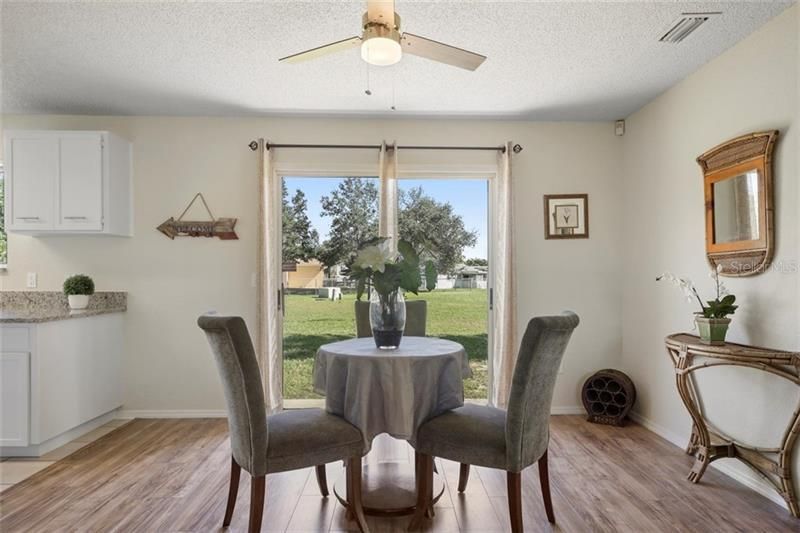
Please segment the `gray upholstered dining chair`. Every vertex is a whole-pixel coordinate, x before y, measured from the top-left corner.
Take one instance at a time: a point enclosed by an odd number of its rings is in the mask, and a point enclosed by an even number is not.
[[[240,473],[242,468],[251,475],[249,529],[250,533],[260,531],[265,493],[265,478],[266,474],[317,466],[317,482],[324,497],[328,494],[324,473],[325,463],[343,460],[347,463],[347,490],[350,506],[349,512],[356,520],[361,531],[368,531],[361,501],[361,459],[366,452],[361,431],[343,419],[319,409],[290,410],[267,416],[260,372],[252,342],[245,323],[241,317],[205,315],[198,318],[198,326],[205,331],[221,377],[227,407],[232,454],[230,485],[223,527],[230,525],[237,497]]]
[[[427,302],[423,300],[406,301],[406,323],[404,335],[422,337],[426,336],[427,310]],[[358,338],[371,337],[372,333],[369,316],[369,301],[357,301],[355,303],[356,333]]]
[[[419,476],[417,511],[410,525],[411,530],[420,527],[431,506],[433,475],[433,456],[461,462],[458,492],[465,491],[470,465],[506,470],[511,529],[513,533],[522,532],[521,471],[537,461],[543,499],[548,521],[555,523],[550,494],[547,455],[549,436],[549,419],[554,387],[562,358],[572,333],[579,323],[579,317],[570,311],[557,316],[536,317],[530,320],[522,340],[513,375],[507,411],[488,406],[466,405],[425,422],[419,429],[413,445],[416,451]]]

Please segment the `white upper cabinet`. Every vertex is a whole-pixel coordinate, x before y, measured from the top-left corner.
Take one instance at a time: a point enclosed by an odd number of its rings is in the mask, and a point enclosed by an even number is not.
[[[41,234],[81,234],[132,235],[132,223],[131,150],[130,143],[108,132],[90,131],[7,131],[5,137],[6,171],[6,226],[8,231]]]
[[[10,140],[6,153],[13,155],[6,164],[6,176],[7,190],[11,188],[11,176],[14,176],[16,194],[12,196],[7,192],[6,206],[10,218],[6,222],[7,229],[34,230],[49,230],[54,228],[55,185],[59,174],[59,143],[57,138],[41,138],[22,136]]]
[[[103,227],[103,141],[101,136],[97,134],[65,137],[60,140],[60,171],[57,188],[57,198],[58,216],[55,227],[60,230],[90,230],[101,231]]]

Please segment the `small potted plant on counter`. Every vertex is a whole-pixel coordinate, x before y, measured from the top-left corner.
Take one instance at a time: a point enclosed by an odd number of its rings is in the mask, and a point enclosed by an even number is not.
[[[670,273],[666,273],[658,277],[657,281],[664,280],[668,281],[683,291],[688,302],[695,300],[699,303],[701,311],[694,314],[701,342],[711,345],[724,345],[728,328],[731,320],[728,316],[733,314],[739,306],[735,305],[736,297],[728,291],[719,278],[719,267],[711,272],[710,276],[714,280],[716,288],[716,298],[708,301],[704,304],[691,280],[679,278]]]
[[[89,296],[94,294],[95,289],[93,280],[88,276],[83,274],[79,274],[68,277],[64,282],[63,287],[63,292],[67,296],[70,308],[74,310],[86,309],[89,302]]]

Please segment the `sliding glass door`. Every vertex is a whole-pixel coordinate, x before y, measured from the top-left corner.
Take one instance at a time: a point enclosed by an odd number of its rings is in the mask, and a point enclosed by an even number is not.
[[[489,181],[484,179],[454,179],[400,179],[398,195],[398,215],[399,237],[430,251],[438,268],[437,288],[432,292],[422,292],[417,296],[409,295],[407,299],[422,299],[427,301],[428,316],[427,335],[450,339],[464,345],[470,360],[473,376],[465,381],[465,397],[472,399],[486,399],[488,380],[488,286],[489,282],[488,227],[488,205]]]
[[[379,185],[376,177],[283,177],[283,218],[282,222],[284,315],[283,345],[284,397],[288,400],[305,400],[321,397],[313,391],[312,374],[314,357],[318,348],[323,344],[353,337],[355,333],[353,303],[355,298],[352,285],[347,278],[346,269],[362,244],[378,236],[378,205]]]
[[[283,253],[284,321],[283,340],[284,396],[290,406],[319,398],[311,386],[314,354],[322,344],[355,336],[354,287],[347,277],[347,269],[360,246],[378,235],[380,185],[376,177],[314,177],[284,176],[283,181]],[[490,181],[486,179],[399,179],[397,200],[399,237],[427,250],[439,268],[438,288],[432,292],[421,290],[418,296],[408,295],[408,299],[425,299],[428,303],[427,335],[452,339],[464,345],[469,355],[474,376],[464,384],[467,398],[485,399],[487,395],[490,267],[489,262],[489,207]]]

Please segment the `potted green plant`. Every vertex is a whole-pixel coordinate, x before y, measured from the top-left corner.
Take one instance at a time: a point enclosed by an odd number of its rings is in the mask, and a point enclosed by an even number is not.
[[[79,274],[68,277],[64,282],[63,287],[63,292],[67,296],[70,308],[77,310],[87,308],[89,301],[89,296],[94,294],[95,289],[93,280],[88,276],[83,274]]]
[[[696,300],[699,304],[701,311],[695,313],[695,319],[701,342],[711,345],[721,345],[725,343],[726,336],[731,320],[728,316],[734,314],[738,307],[735,303],[736,299],[735,295],[730,294],[719,278],[720,268],[711,271],[710,277],[715,281],[716,299],[708,300],[704,304],[691,280],[679,278],[670,273],[666,273],[658,277],[657,281],[663,280],[668,281],[682,290],[688,301]]]
[[[359,251],[350,268],[350,279],[355,280],[357,285],[357,299],[360,300],[369,285],[370,291],[370,322],[376,346],[381,349],[396,349],[400,344],[405,326],[405,301],[402,290],[417,294],[422,283],[422,269],[424,273],[427,291],[433,290],[436,284],[437,270],[432,260],[428,260],[421,265],[420,255],[409,242],[401,239],[398,243],[398,254],[392,251],[390,241],[384,237],[368,241]]]

